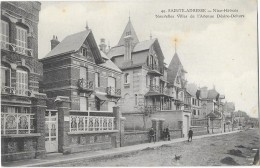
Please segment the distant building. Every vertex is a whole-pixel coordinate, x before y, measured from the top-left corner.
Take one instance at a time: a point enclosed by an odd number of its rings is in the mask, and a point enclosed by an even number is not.
[[[192,84],[187,84],[187,86],[186,91],[191,95],[190,99],[190,103],[192,115],[190,116],[195,119],[199,119],[204,118],[203,114],[201,110],[201,104],[200,91],[196,85],[191,83]]]

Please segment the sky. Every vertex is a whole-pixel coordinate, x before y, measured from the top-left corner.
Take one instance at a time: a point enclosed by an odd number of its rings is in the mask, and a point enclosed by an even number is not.
[[[60,41],[68,35],[85,30],[86,22],[93,33],[98,45],[100,42],[100,38],[105,38],[107,43],[112,47],[117,45],[130,16],[131,21],[138,37],[140,41],[149,40],[151,33],[153,38],[158,39],[165,58],[165,62],[169,64],[175,52],[175,39],[177,39],[176,49],[184,68],[187,72],[186,77],[189,83],[194,83],[200,87],[207,86],[210,90],[214,86],[219,93],[225,95],[225,101],[235,102],[236,110],[241,110],[246,112],[253,117],[258,117],[258,102],[257,45],[257,0],[213,0],[209,1],[203,0],[176,0],[174,1],[144,1],[140,2],[134,1],[102,1],[96,2],[92,1],[62,2],[50,2],[44,1],[41,8],[39,26],[39,58],[43,58],[50,50],[50,41],[55,34]],[[188,15],[188,18],[176,18],[177,13],[167,13],[175,16],[175,18],[156,18],[155,15],[162,15],[161,11],[170,9],[204,9],[208,10],[219,9],[231,9],[238,10],[233,14],[244,15],[244,18],[189,18],[190,14],[199,14],[197,13],[178,13]],[[221,12],[220,14],[232,14],[227,12]]]

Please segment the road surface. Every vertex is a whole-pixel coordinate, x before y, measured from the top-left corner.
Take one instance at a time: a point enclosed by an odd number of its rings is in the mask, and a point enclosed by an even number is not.
[[[196,139],[191,142],[184,142],[174,143],[169,145],[165,145],[157,148],[148,148],[144,150],[136,152],[112,157],[108,157],[101,159],[96,159],[79,161],[66,164],[54,165],[63,167],[72,166],[84,166],[97,167],[104,166],[108,167],[113,166],[136,166],[134,167],[143,166],[202,166],[217,166],[240,165],[250,166],[253,162],[253,158],[256,152],[255,149],[260,149],[259,136],[259,131],[256,129],[252,130],[248,130],[237,133],[230,134],[211,137],[206,138]]]

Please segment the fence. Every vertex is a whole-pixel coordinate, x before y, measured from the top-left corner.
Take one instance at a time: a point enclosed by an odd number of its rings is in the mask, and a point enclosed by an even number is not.
[[[2,113],[1,116],[1,133],[2,135],[11,134],[29,134],[34,132],[34,123],[33,125],[34,118],[34,114],[24,113]]]
[[[205,128],[208,124],[208,119],[191,119],[191,126],[205,126]]]
[[[114,130],[114,117],[108,117],[90,116],[77,116],[71,115],[70,118],[70,132],[91,131],[107,131]]]

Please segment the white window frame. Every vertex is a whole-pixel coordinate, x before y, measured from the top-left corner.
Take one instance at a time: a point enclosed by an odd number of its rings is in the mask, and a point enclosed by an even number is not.
[[[5,49],[8,49],[8,45],[5,43],[9,43],[10,34],[9,33],[9,23],[5,21],[1,20],[1,42],[4,44],[1,44],[1,47]]]
[[[17,51],[21,53],[25,54],[25,49],[27,49],[27,29],[23,28],[19,26],[16,26],[16,39]]]
[[[16,91],[18,92],[15,92],[19,95],[26,95],[26,93],[28,90],[28,72],[25,70],[21,69],[17,69],[16,72]]]
[[[81,50],[81,54],[86,57],[87,57],[87,48],[82,47]]]

